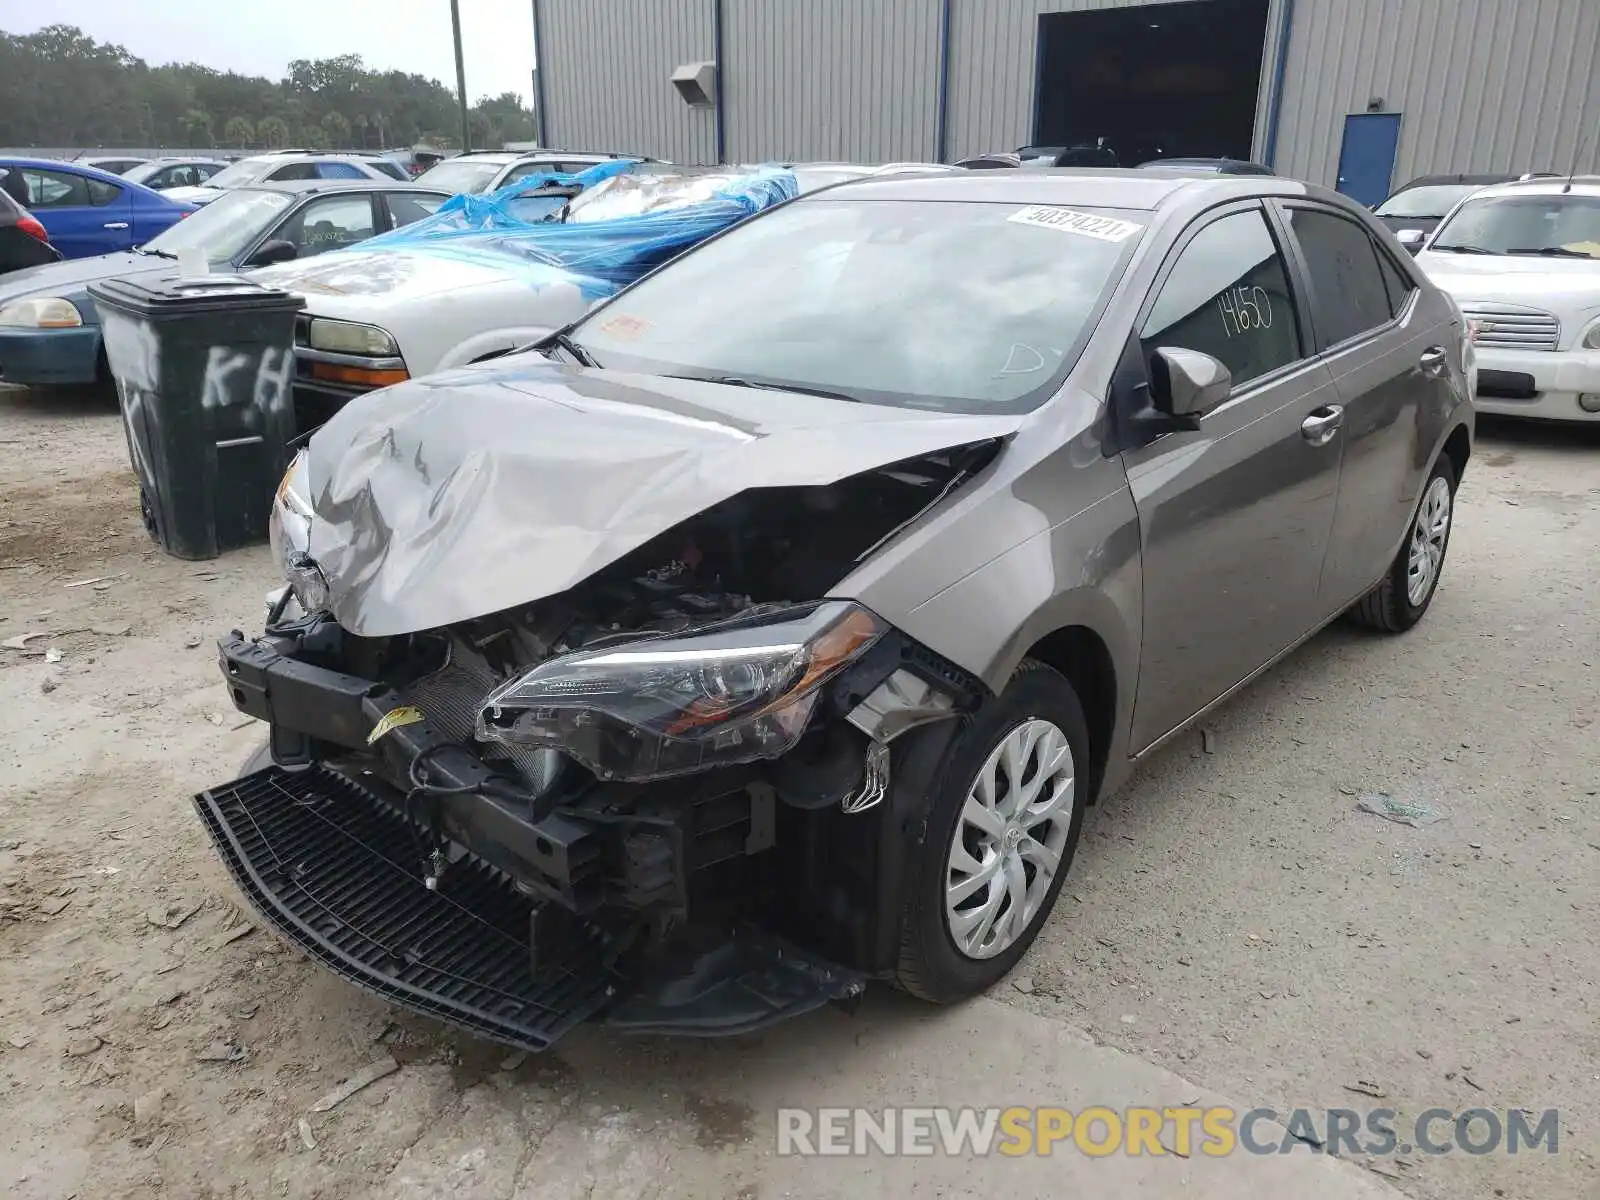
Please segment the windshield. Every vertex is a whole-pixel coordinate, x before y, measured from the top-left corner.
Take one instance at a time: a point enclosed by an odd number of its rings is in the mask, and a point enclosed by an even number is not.
[[[435,187],[453,193],[476,193],[485,189],[506,164],[499,162],[488,162],[480,159],[472,161],[445,161],[427,170],[416,178],[416,183]]]
[[[1502,195],[1466,200],[1437,234],[1429,249],[1503,254],[1600,259],[1600,196],[1574,194]]]
[[[635,286],[576,326],[571,335],[602,367],[828,391],[874,403],[980,413],[1025,411],[1041,403],[1079,354],[1102,298],[1144,230],[1135,213],[967,202],[895,202],[820,198],[787,204],[733,229]]]
[[[147,250],[176,254],[181,250],[199,248],[210,264],[230,263],[294,202],[290,195],[274,191],[247,189],[229,192],[175,224],[146,244]]]
[[[275,160],[263,158],[251,158],[242,160],[229,166],[207,180],[204,186],[215,188],[232,188],[259,181],[276,165]]]
[[[1442,218],[1461,200],[1486,185],[1478,184],[1442,184],[1420,186],[1402,191],[1390,197],[1376,211],[1376,215],[1383,217],[1434,219]]]

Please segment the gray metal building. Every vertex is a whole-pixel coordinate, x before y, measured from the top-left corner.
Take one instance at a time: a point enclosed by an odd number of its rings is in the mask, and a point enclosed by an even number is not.
[[[1034,143],[1108,146],[1127,162],[1182,153],[1252,157],[1283,173],[1341,188],[1369,202],[1416,174],[1600,169],[1600,0],[978,0],[532,0],[539,64],[536,101],[545,145],[625,151],[685,162],[944,160]],[[703,92],[673,84],[696,68],[714,83]]]

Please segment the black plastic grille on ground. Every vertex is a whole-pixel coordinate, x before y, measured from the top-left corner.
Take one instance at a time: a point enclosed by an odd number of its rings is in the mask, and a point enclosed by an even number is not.
[[[541,1051],[605,1004],[612,979],[593,945],[567,963],[546,965],[533,975],[529,943],[531,903],[502,876],[471,858],[451,864],[435,893],[423,887],[417,844],[403,818],[348,779],[320,767],[292,774],[273,767],[197,795],[194,802],[233,877],[262,916],[324,965],[390,1001],[495,1040]]]

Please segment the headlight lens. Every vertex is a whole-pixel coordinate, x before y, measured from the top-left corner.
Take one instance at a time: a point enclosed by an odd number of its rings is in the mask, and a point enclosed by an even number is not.
[[[1587,349],[1600,349],[1600,320],[1596,320],[1589,328],[1582,339],[1582,346]]]
[[[69,300],[53,297],[39,297],[12,302],[0,308],[0,325],[33,328],[79,328],[83,323],[79,310]]]
[[[394,357],[399,355],[398,345],[390,334],[377,326],[329,319],[313,319],[310,323],[307,338],[312,348],[330,352],[369,357]]]
[[[486,699],[476,723],[478,740],[563,750],[601,778],[637,781],[662,778],[724,765],[778,757],[793,748],[803,734],[823,684],[867,650],[885,631],[877,616],[848,602],[826,602],[776,620],[748,616],[679,636],[641,639],[617,646],[573,653],[551,660],[496,690]]]

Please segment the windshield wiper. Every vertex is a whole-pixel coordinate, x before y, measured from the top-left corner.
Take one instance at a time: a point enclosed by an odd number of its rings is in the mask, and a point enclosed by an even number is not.
[[[135,247],[135,253],[162,257],[169,259],[175,260],[179,257],[173,252],[146,246]]]
[[[1525,248],[1514,248],[1504,252],[1509,255],[1543,256],[1564,257],[1588,260],[1592,257],[1585,253],[1558,246]]]
[[[582,366],[594,368],[600,367],[598,361],[583,347],[573,339],[563,330],[553,333],[544,340],[548,343],[553,343],[568,353]]]
[[[855,403],[861,402],[859,397],[842,392],[790,383],[774,383],[755,381],[742,377],[730,376],[674,376],[678,378],[694,379],[731,386],[773,391],[796,393],[818,397]]]
[[[1494,255],[1499,253],[1482,247],[1464,244],[1435,244],[1427,248],[1431,251],[1459,253],[1465,254]]]

